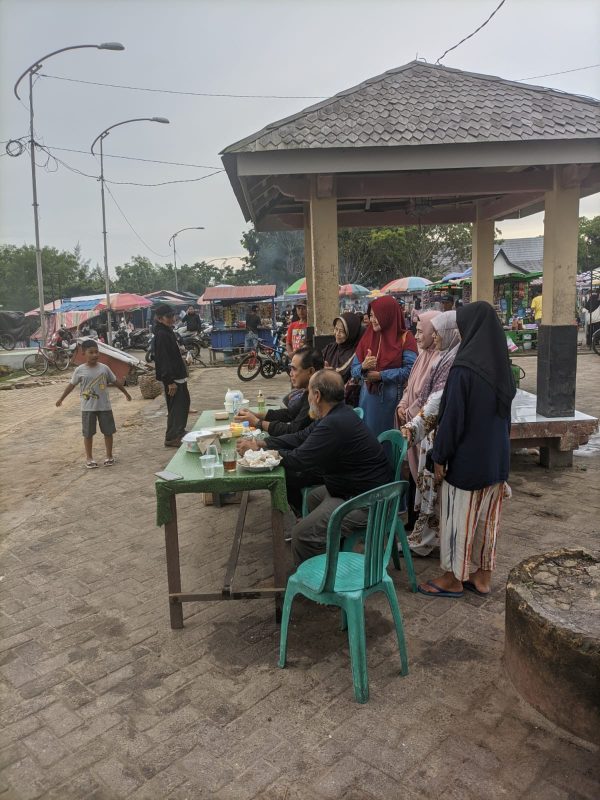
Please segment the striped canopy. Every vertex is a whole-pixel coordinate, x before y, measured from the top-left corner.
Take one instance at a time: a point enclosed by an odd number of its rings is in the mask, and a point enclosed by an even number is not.
[[[423,289],[432,284],[431,280],[416,276],[407,277],[396,279],[385,285],[381,290],[384,293],[399,293],[424,290]]]

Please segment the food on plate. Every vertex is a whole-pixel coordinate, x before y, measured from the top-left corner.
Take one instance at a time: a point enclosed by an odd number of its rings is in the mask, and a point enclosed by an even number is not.
[[[271,468],[276,466],[280,463],[281,458],[278,452],[274,450],[264,450],[247,450],[243,457],[238,462],[240,465],[250,467],[264,467]]]

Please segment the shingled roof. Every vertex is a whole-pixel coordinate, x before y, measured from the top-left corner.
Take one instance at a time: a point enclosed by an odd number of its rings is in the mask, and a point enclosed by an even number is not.
[[[543,236],[529,237],[505,239],[501,244],[496,244],[494,248],[494,257],[502,250],[508,262],[514,266],[528,272],[534,272],[541,271],[543,267]]]
[[[227,154],[304,149],[349,148],[494,142],[515,142],[594,138],[600,136],[600,100],[502,79],[497,77],[463,71],[420,61],[412,62],[370,79],[294,115],[270,124],[262,130],[226,148],[223,152]]]

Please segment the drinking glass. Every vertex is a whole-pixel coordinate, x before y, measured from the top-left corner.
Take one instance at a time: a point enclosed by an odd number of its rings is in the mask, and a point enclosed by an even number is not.
[[[204,455],[199,458],[202,469],[204,478],[210,478],[214,477],[214,473],[215,463],[216,460],[214,455]]]
[[[221,447],[224,471],[228,472],[232,472],[236,471],[237,452],[236,447],[236,443],[234,439],[222,441]]]

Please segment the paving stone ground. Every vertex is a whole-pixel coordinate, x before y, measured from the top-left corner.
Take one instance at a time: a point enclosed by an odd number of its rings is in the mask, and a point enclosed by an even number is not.
[[[597,750],[555,728],[520,699],[503,672],[504,586],[509,569],[527,556],[565,545],[598,548],[600,456],[597,445],[576,456],[574,468],[550,473],[536,465],[532,454],[514,457],[511,479],[514,495],[505,508],[494,589],[490,599],[432,600],[408,592],[405,574],[392,571],[406,625],[411,674],[402,679],[389,610],[377,596],[366,607],[371,701],[361,707],[354,701],[346,640],[333,610],[297,601],[289,634],[289,668],[277,669],[278,631],[270,601],[219,602],[185,605],[185,630],[173,631],[169,627],[163,531],[155,526],[154,472],[164,467],[172,453],[162,448],[165,420],[163,400],[127,402],[115,392],[117,466],[87,472],[83,467],[79,412],[73,395],[62,410],[53,407],[62,386],[58,383],[0,393],[0,510],[3,520],[0,670],[0,800],[149,798],[236,800],[373,800],[443,798],[447,800],[592,800],[600,796]],[[238,508],[205,508],[196,496],[183,496],[179,503],[184,589],[219,588]],[[268,499],[259,494],[250,499],[240,578],[253,584],[269,579]],[[238,384],[233,369],[195,370],[190,381],[195,409],[219,406],[227,386]],[[579,356],[578,409],[599,415],[600,358]],[[260,386],[273,398],[283,395],[287,381],[281,376]],[[436,575],[436,560],[422,558],[416,565],[421,580]],[[535,359],[526,357],[524,388],[535,389]],[[249,398],[260,388],[256,381],[244,387]]]

